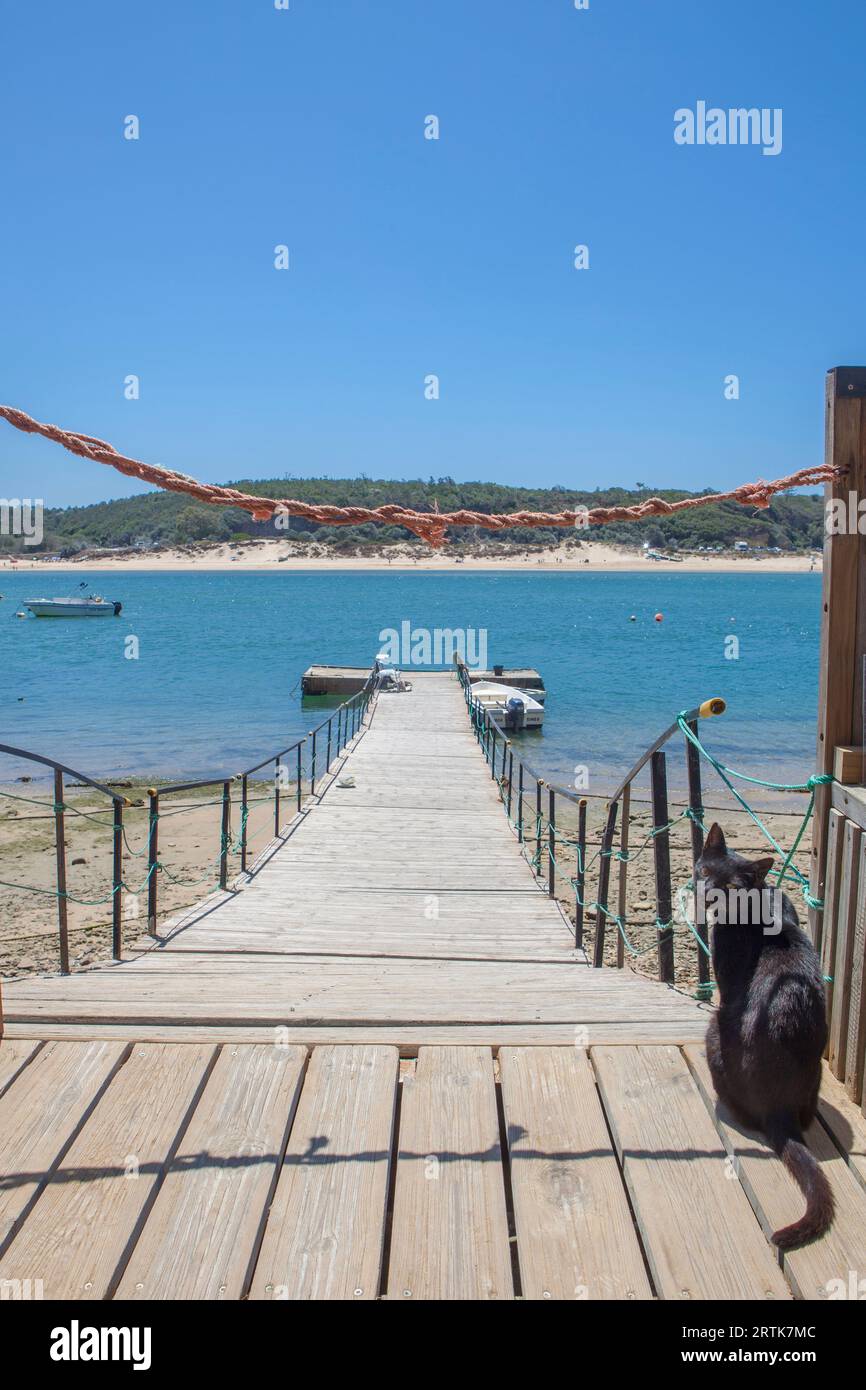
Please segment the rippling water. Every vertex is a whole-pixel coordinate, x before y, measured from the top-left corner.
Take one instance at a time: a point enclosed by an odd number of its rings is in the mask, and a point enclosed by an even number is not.
[[[706,740],[723,759],[753,774],[781,781],[802,781],[814,767],[821,576],[740,574],[420,573],[271,573],[54,574],[46,572],[0,576],[0,740],[57,758],[92,775],[202,775],[236,769],[291,741],[322,716],[300,708],[298,677],[311,662],[368,665],[386,628],[483,629],[490,662],[538,667],[549,690],[545,731],[524,738],[529,760],[552,778],[570,783],[576,764],[588,766],[595,790],[607,789],[680,710],[715,694],[728,700],[728,714],[705,728]],[[25,597],[69,593],[82,578],[123,606],[122,617],[82,621],[18,620],[14,616]],[[139,639],[139,659],[124,658],[125,640],[130,633]],[[0,782],[24,771],[2,758]],[[739,659],[726,659],[726,638],[738,638]],[[671,765],[671,781],[679,780],[679,757]]]

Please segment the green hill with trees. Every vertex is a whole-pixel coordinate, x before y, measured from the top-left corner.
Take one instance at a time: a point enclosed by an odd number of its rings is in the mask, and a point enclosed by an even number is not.
[[[286,529],[253,521],[245,512],[198,503],[183,495],[159,491],[87,506],[45,510],[43,551],[53,553],[112,547],[148,548],[280,536],[297,543],[316,542],[342,551],[377,547],[402,542],[420,542],[401,527],[367,524],[349,527],[328,527],[291,518]],[[748,509],[730,501],[643,522],[624,522],[572,533],[556,528],[516,528],[496,534],[473,528],[455,528],[448,538],[452,545],[502,544],[545,545],[565,539],[593,538],[638,548],[645,542],[658,549],[731,548],[738,542],[784,550],[821,549],[823,542],[823,499],[819,494],[778,496],[768,510]],[[558,512],[580,506],[629,505],[656,494],[669,501],[699,494],[647,487],[598,489],[592,492],[564,488],[520,488],[482,482],[459,483],[448,477],[420,480],[286,478],[279,480],[240,480],[231,485],[248,492],[311,502],[374,507],[393,502],[423,511],[469,509],[490,513],[523,510]],[[0,538],[3,549],[24,550],[23,542],[6,536]]]

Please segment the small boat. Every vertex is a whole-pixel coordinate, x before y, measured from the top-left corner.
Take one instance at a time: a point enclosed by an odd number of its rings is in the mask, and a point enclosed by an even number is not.
[[[123,608],[120,602],[106,600],[100,596],[90,596],[59,598],[41,598],[25,600],[25,606],[37,618],[57,617],[64,618],[118,616]]]
[[[528,692],[509,686],[494,682],[483,681],[474,683],[470,689],[473,701],[499,718],[506,729],[517,730],[542,727],[544,719],[544,708],[541,702]]]

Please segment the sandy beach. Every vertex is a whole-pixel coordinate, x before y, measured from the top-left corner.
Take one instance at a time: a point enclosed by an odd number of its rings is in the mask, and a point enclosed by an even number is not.
[[[806,573],[821,570],[821,556],[808,553],[769,554],[764,552],[687,554],[675,560],[652,560],[638,550],[590,541],[538,550],[478,545],[471,552],[447,546],[438,552],[425,545],[397,545],[380,549],[371,554],[337,555],[329,547],[313,545],[299,546],[283,539],[267,539],[247,542],[174,547],[156,552],[141,552],[57,561],[23,557],[15,563],[6,558],[0,559],[0,572],[45,571],[55,572],[98,571],[156,572],[241,570],[248,571],[399,571],[500,570],[608,572],[671,572]]]

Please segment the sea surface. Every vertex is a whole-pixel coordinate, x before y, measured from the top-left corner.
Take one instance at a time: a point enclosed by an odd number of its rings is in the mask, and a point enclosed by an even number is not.
[[[716,695],[728,701],[727,714],[704,725],[705,742],[725,761],[752,775],[782,782],[802,782],[814,768],[821,582],[819,575],[648,573],[635,574],[486,572],[94,573],[45,572],[0,575],[0,741],[43,754],[97,777],[207,775],[233,772],[289,744],[328,712],[301,708],[299,678],[311,663],[369,665],[388,630],[463,630],[497,664],[538,667],[549,691],[544,731],[522,737],[529,761],[552,779],[571,785],[577,765],[588,767],[591,790],[606,791],[681,710]],[[82,580],[123,607],[121,617],[91,620],[17,619],[24,598],[69,595]],[[39,770],[0,755],[0,784]],[[672,784],[683,785],[680,745],[668,769]],[[138,659],[126,658],[130,636],[137,639]],[[402,660],[411,679],[410,652]]]

